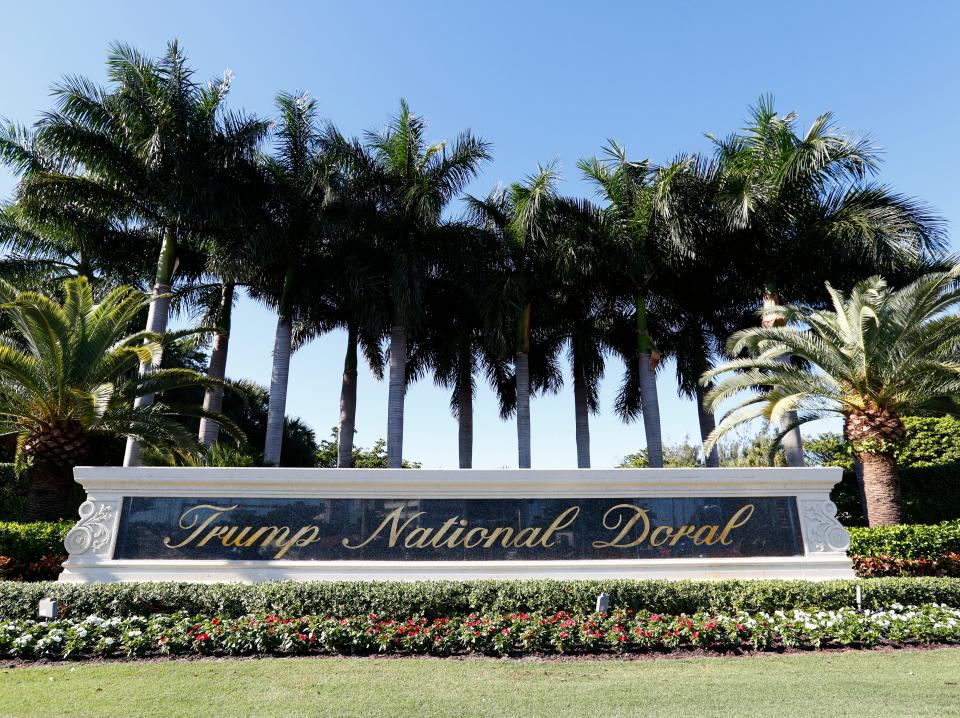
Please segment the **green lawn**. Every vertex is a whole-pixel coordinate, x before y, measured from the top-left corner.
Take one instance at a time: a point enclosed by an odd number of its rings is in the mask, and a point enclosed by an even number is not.
[[[578,716],[725,716],[746,715],[861,716],[884,715],[937,716],[960,715],[960,649],[939,649],[926,651],[829,653],[741,658],[671,659],[632,661],[611,660],[575,662],[424,659],[307,659],[215,660],[109,664],[68,664],[0,669],[0,716],[258,716],[338,716],[410,716]]]

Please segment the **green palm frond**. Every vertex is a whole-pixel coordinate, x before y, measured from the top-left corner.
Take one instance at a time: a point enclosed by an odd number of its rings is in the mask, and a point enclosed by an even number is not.
[[[98,304],[94,302],[92,287],[84,277],[65,281],[62,288],[62,302],[33,292],[22,292],[0,281],[0,310],[14,325],[19,342],[0,341],[0,431],[26,436],[68,423],[89,434],[102,433],[137,437],[152,446],[194,446],[195,436],[177,416],[202,416],[198,407],[185,407],[180,411],[160,402],[148,407],[133,407],[133,400],[140,396],[169,392],[186,387],[217,385],[221,383],[188,369],[160,369],[140,377],[135,371],[140,362],[156,360],[167,338],[145,332],[126,334],[132,320],[150,304],[150,297],[128,287],[117,287]],[[208,415],[231,432],[235,429],[224,417]]]
[[[746,329],[731,335],[726,351],[743,356],[703,373],[702,385],[712,385],[705,402],[713,410],[733,401],[708,443],[708,449],[724,434],[743,423],[761,417],[776,425],[790,412],[797,412],[796,426],[831,414],[846,416],[862,411],[883,411],[897,417],[949,404],[960,392],[960,318],[956,312],[960,306],[960,265],[949,271],[926,274],[901,289],[893,289],[879,277],[863,280],[847,296],[826,285],[832,310],[819,310],[794,306],[784,308],[784,315],[792,322],[784,327]],[[790,430],[781,424],[777,442]],[[784,356],[793,356],[799,363],[786,362]]]

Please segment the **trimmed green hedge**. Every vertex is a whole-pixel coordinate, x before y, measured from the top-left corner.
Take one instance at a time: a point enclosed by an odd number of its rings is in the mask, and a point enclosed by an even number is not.
[[[944,522],[936,525],[913,525],[909,524],[868,528],[850,528],[851,544],[849,554],[860,556],[888,556],[901,559],[938,559],[949,553],[960,553],[960,520]]]
[[[0,556],[11,557],[23,563],[37,561],[47,555],[57,556],[67,554],[62,541],[75,522],[38,522],[30,523],[0,522]]]
[[[960,607],[960,578],[878,578],[861,580],[809,581],[663,581],[659,580],[561,581],[554,580],[510,581],[370,582],[274,582],[251,584],[144,583],[140,584],[80,584],[0,582],[0,619],[34,618],[40,598],[53,597],[59,602],[66,616],[77,617],[95,614],[105,617],[181,612],[229,617],[277,612],[287,615],[348,615],[421,616],[429,618],[476,613],[546,612],[567,611],[589,613],[594,609],[597,596],[602,590],[610,595],[612,609],[648,610],[673,614],[707,611],[768,611],[810,608],[832,610],[855,605],[856,586],[861,585],[864,608],[883,608],[895,603],[908,604],[942,603]]]

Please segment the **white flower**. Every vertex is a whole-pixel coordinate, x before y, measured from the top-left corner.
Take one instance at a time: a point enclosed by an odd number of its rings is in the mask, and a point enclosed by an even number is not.
[[[112,645],[115,641],[115,639],[111,637],[106,637],[104,640],[105,645]]]

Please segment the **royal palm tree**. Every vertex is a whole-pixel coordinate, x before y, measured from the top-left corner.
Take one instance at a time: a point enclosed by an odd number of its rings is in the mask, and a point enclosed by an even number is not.
[[[611,328],[616,321],[617,300],[607,289],[610,249],[613,227],[607,222],[608,214],[584,200],[558,198],[555,202],[555,225],[549,232],[555,238],[550,253],[557,284],[552,288],[553,300],[543,311],[545,324],[561,335],[565,344],[573,382],[576,450],[578,468],[591,468],[589,416],[599,410],[599,386],[605,370],[605,356],[611,345]]]
[[[496,270],[503,251],[495,235],[466,222],[447,222],[436,230],[448,236],[437,244],[445,251],[438,262],[437,273],[426,282],[424,290],[424,317],[420,328],[409,348],[407,367],[408,384],[417,380],[427,372],[432,372],[435,385],[451,390],[450,409],[458,424],[458,456],[460,469],[468,469],[473,467],[475,376],[480,373],[486,376],[500,400],[501,408],[513,404],[507,364],[489,340],[485,318],[486,283]]]
[[[58,156],[83,170],[78,175],[55,172],[32,173],[23,180],[24,192],[41,197],[49,205],[60,203],[98,207],[123,220],[148,228],[159,240],[160,248],[146,330],[157,334],[166,331],[174,275],[184,278],[202,273],[203,263],[197,252],[211,198],[221,191],[222,168],[235,158],[253,152],[265,129],[262,121],[228,115],[222,107],[232,79],[230,74],[204,85],[196,81],[177,42],[171,42],[163,56],[154,61],[127,45],[112,45],[107,64],[109,90],[81,77],[68,77],[53,87],[58,109],[45,114],[38,127],[42,143]],[[133,438],[128,442],[124,465],[138,465],[141,450]],[[150,405],[152,395],[138,396],[138,407]],[[153,364],[143,363],[141,373],[150,371]]]
[[[959,266],[951,271],[931,273],[896,291],[878,276],[857,284],[847,298],[827,284],[832,310],[815,310],[789,305],[770,310],[776,320],[771,326],[749,328],[731,335],[726,348],[731,355],[747,354],[705,373],[703,381],[717,381],[706,400],[712,408],[733,397],[741,401],[727,413],[709,440],[710,445],[730,429],[760,416],[777,425],[787,412],[798,412],[798,420],[779,429],[777,444],[794,426],[835,414],[843,418],[845,436],[862,464],[869,525],[900,523],[904,517],[894,449],[906,434],[902,416],[932,412],[957,412],[956,396],[960,395],[960,327]],[[786,352],[804,361],[802,368],[779,360]]]
[[[606,275],[611,291],[624,297],[623,308],[632,311],[636,348],[623,347],[620,352],[625,359],[637,361],[637,392],[634,396],[643,419],[650,467],[663,467],[663,448],[656,375],[661,356],[651,333],[650,303],[655,284],[675,257],[689,253],[686,234],[662,230],[660,213],[664,211],[663,187],[673,179],[670,174],[659,171],[646,160],[630,160],[624,146],[610,139],[602,157],[581,160],[578,165],[585,177],[595,185],[596,192],[605,203],[605,219],[611,239],[606,252]],[[625,408],[622,414],[632,416],[636,411]],[[633,367],[628,367],[627,376],[633,374]]]
[[[212,284],[201,284],[193,294],[194,303],[205,308],[202,325],[213,328],[207,375],[218,382],[206,390],[203,405],[208,412],[219,413],[223,407],[224,385],[234,304],[245,281],[255,281],[257,240],[264,233],[270,185],[256,159],[244,153],[230,162],[221,173],[221,192],[211,198],[203,243],[203,254],[206,260],[206,273],[216,281]],[[211,450],[219,439],[219,423],[201,418],[198,436],[201,444]]]
[[[209,386],[212,381],[190,369],[157,369],[143,376],[134,371],[139,363],[158,364],[163,336],[150,332],[127,333],[127,327],[150,304],[150,297],[130,287],[116,287],[95,305],[91,283],[84,277],[68,280],[62,285],[63,302],[38,293],[21,291],[0,280],[0,308],[14,329],[0,341],[0,434],[17,436],[17,462],[27,470],[30,481],[27,517],[38,521],[67,518],[69,494],[73,486],[72,468],[86,458],[91,436],[100,435],[134,437],[145,446],[162,451],[197,447],[191,432],[177,418],[185,416],[208,416],[234,430],[233,425],[221,416],[208,414],[198,407],[175,407],[161,401],[134,406],[134,398],[191,386]]]
[[[338,270],[326,276],[325,286],[319,288],[323,296],[309,301],[304,309],[305,317],[295,332],[295,341],[317,335],[321,326],[338,327],[346,331],[347,341],[341,385],[337,434],[337,464],[340,469],[354,466],[354,442],[358,388],[359,357],[361,352],[376,379],[383,380],[385,359],[382,347],[390,328],[389,259],[384,242],[380,240],[387,225],[384,219],[387,190],[377,161],[358,139],[345,139],[334,126],[328,125],[324,132],[323,147],[339,168],[341,189],[328,208],[334,227],[327,250],[328,262]]]
[[[300,301],[313,283],[324,283],[322,254],[328,230],[326,208],[336,190],[337,166],[323,150],[321,129],[317,123],[317,101],[304,93],[280,93],[276,101],[279,114],[273,154],[262,159],[270,193],[265,210],[266,219],[257,244],[255,261],[249,263],[251,294],[276,308],[277,318],[272,364],[268,420],[263,457],[265,465],[277,465],[280,460],[294,325],[298,318],[297,314],[308,303]]]
[[[435,258],[439,253],[434,243],[444,236],[433,231],[440,225],[444,209],[477,174],[482,164],[490,159],[490,144],[464,130],[450,146],[447,142],[428,143],[426,139],[427,126],[424,118],[412,113],[405,101],[401,101],[400,112],[380,131],[367,133],[367,146],[374,163],[370,169],[382,188],[384,225],[378,235],[389,264],[387,276],[392,307],[389,349],[389,381],[387,447],[389,468],[402,467],[403,426],[408,334],[418,329],[422,316],[424,280],[434,271]]]
[[[869,180],[879,169],[878,152],[868,138],[846,135],[837,128],[830,113],[821,114],[804,134],[797,131],[795,113],[777,114],[771,97],[762,97],[752,110],[746,129],[722,139],[715,138],[715,162],[705,165],[704,184],[712,186],[716,205],[726,218],[731,259],[753,267],[751,287],[763,304],[762,326],[772,329],[783,316],[778,308],[783,301],[802,302],[814,295],[825,280],[836,280],[836,274],[857,270],[859,278],[874,273],[885,274],[929,251],[940,251],[944,240],[938,221],[922,205]],[[789,466],[803,466],[804,460],[796,413],[787,412],[781,417],[788,431],[784,445]]]
[[[514,380],[513,405],[501,407],[504,415],[516,411],[519,468],[531,468],[530,396],[539,389],[555,390],[562,381],[555,369],[554,358],[561,345],[557,333],[538,320],[536,312],[547,307],[554,297],[550,293],[555,264],[558,195],[556,189],[559,173],[556,163],[538,167],[536,172],[506,188],[497,188],[483,199],[471,196],[466,197],[472,221],[497,237],[504,253],[498,269],[488,279],[484,302],[488,316],[487,324],[491,340],[497,351],[513,354]]]

